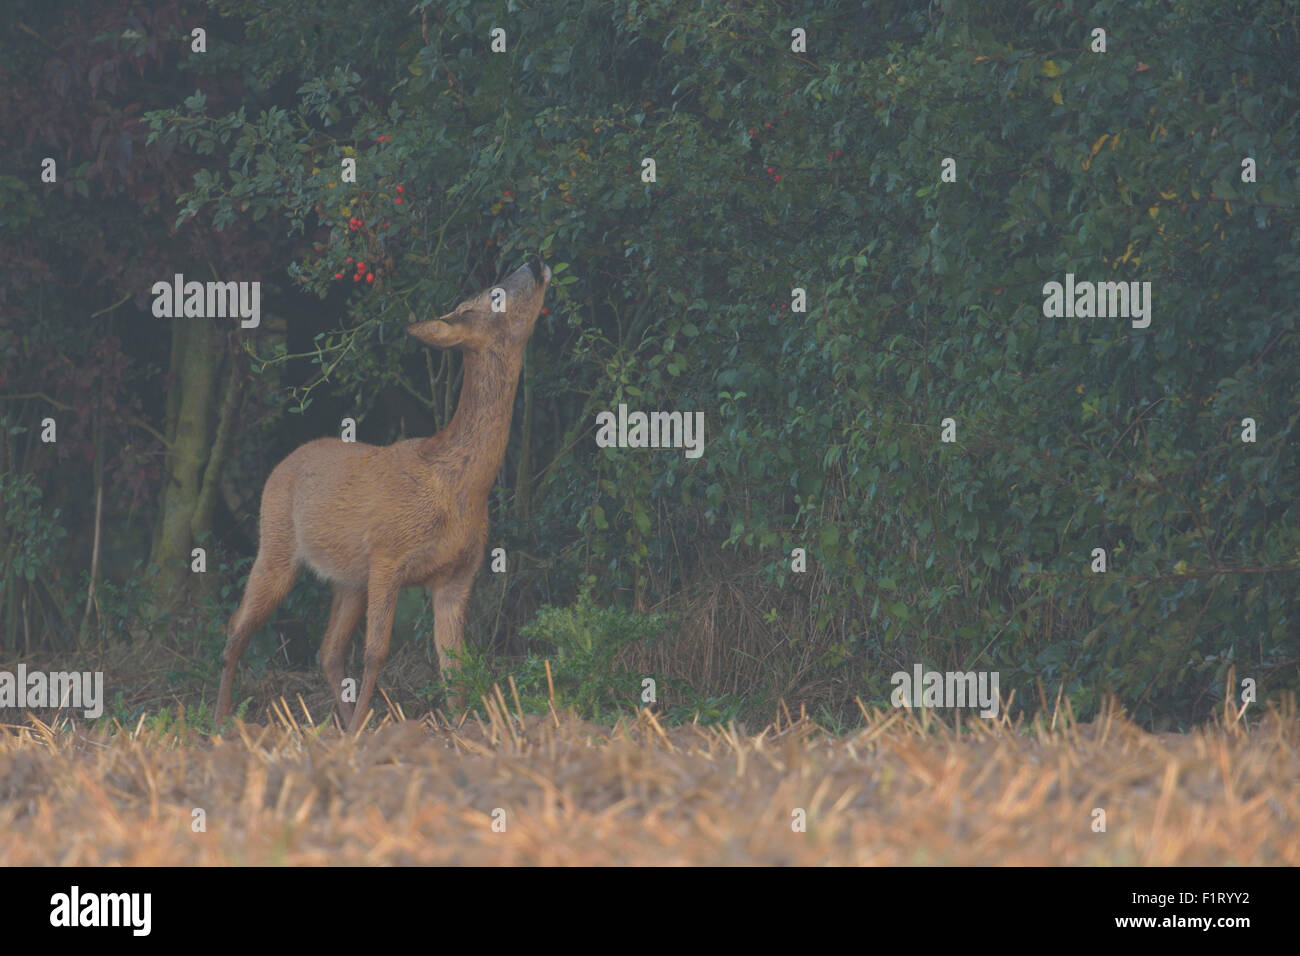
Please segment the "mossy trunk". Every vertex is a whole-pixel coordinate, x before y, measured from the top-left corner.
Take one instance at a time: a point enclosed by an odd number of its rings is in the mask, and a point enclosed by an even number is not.
[[[224,356],[222,333],[212,321],[184,319],[173,322],[172,372],[175,413],[173,429],[168,436],[171,446],[151,561],[159,569],[154,588],[154,605],[159,608],[171,607],[188,593],[192,582],[191,553],[197,535],[210,525],[211,508],[204,518],[201,507],[205,473],[213,446],[217,384]]]

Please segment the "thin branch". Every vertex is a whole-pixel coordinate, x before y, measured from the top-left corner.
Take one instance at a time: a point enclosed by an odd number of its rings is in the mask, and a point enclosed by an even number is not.
[[[64,403],[52,398],[43,392],[28,393],[5,395],[0,395],[0,400],[10,399],[15,400],[40,399],[48,403],[61,410],[76,411],[75,407]]]
[[[133,416],[125,419],[125,423],[141,428],[157,439],[167,450],[171,451],[173,447],[171,443],[159,432],[152,426],[146,422]]]
[[[94,318],[112,311],[127,302],[131,297],[131,293],[127,293],[122,298],[112,305],[91,314],[90,318]]]
[[[1120,575],[1108,574],[1107,577],[1121,581],[1151,584],[1166,583],[1174,581],[1229,575],[1284,573],[1300,573],[1300,566],[1276,566],[1272,567],[1215,568],[1178,574],[1150,577],[1139,575]],[[1034,571],[1025,573],[1026,577],[1072,578],[1082,579],[1096,576],[1089,573]]]

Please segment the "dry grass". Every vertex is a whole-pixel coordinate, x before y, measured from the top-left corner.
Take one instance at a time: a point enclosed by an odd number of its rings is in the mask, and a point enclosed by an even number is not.
[[[233,735],[209,738],[183,728],[160,733],[138,727],[102,733],[39,723],[0,730],[0,863],[9,864],[975,864],[1300,864],[1300,728],[1292,705],[1250,726],[1231,712],[1215,725],[1187,734],[1148,734],[1113,711],[1086,725],[1059,714],[1048,726],[1016,727],[1008,721],[967,721],[960,732],[904,711],[866,712],[864,728],[843,738],[827,734],[807,720],[784,720],[754,735],[735,728],[663,728],[650,713],[609,729],[558,715],[521,717],[501,696],[484,720],[453,727],[438,717],[384,723],[355,740],[282,705],[272,726],[241,725]],[[806,810],[807,833],[791,830],[795,808]],[[1106,833],[1093,832],[1093,808],[1106,810]],[[195,807],[206,813],[206,833],[190,829]],[[494,809],[505,810],[505,832],[492,829]]]

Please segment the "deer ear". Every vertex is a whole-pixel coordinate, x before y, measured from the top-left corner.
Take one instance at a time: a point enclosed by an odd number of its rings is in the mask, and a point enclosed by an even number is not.
[[[440,348],[452,348],[465,343],[465,326],[448,324],[444,318],[415,323],[407,327],[407,332],[425,344]]]

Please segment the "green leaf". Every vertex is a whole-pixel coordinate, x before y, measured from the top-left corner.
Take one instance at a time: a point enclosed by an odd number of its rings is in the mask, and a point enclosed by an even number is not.
[[[651,518],[644,508],[638,503],[633,505],[632,515],[635,524],[639,532],[643,535],[649,534],[652,526]]]
[[[828,525],[822,527],[819,533],[819,542],[823,551],[832,552],[837,549],[840,539],[840,531],[837,525]]]

